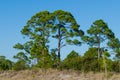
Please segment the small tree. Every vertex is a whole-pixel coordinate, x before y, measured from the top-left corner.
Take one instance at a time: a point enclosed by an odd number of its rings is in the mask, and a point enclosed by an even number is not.
[[[29,65],[30,61],[28,57],[29,56],[24,55],[26,54],[22,52],[20,52],[16,55],[12,57],[18,60],[18,61],[14,63],[13,68],[15,70],[23,70],[29,68]],[[18,47],[16,46],[18,45],[14,46],[14,47]]]
[[[108,42],[108,46],[113,50],[115,54],[115,58],[117,62],[113,62],[114,64],[118,62],[118,65],[116,65],[116,68],[119,64],[119,69],[118,69],[120,73],[120,42],[118,38],[114,38],[112,39]]]
[[[106,24],[103,20],[99,19],[101,20],[97,20],[94,22],[93,23],[90,28],[91,29],[87,30],[87,34],[88,32],[89,36],[83,36],[82,39],[88,44],[93,47],[93,46],[97,46],[98,50],[98,60],[100,58],[101,54],[101,43],[102,43],[111,39],[114,38],[114,34],[111,30],[110,28],[109,30],[108,24],[107,26],[107,22]]]
[[[8,70],[12,69],[13,63],[13,62],[5,58],[7,57],[4,56],[0,56],[0,70]]]
[[[25,62],[24,60],[20,60],[16,62],[15,62],[13,66],[13,70],[17,70],[16,71],[27,69],[28,67]]]
[[[81,70],[81,66],[82,66],[81,62],[82,60],[80,55],[79,57],[79,54],[77,52],[73,51],[71,51],[63,61],[63,64],[62,65],[64,69],[68,69]]]
[[[97,48],[89,48],[89,50],[85,52],[83,57],[82,58],[82,68],[84,72],[94,71],[95,72],[99,71],[101,65],[100,64],[97,59]],[[99,61],[100,61],[100,60],[99,59]]]

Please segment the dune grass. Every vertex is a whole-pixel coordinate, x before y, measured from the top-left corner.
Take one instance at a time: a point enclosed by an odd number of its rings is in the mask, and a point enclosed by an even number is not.
[[[68,70],[62,70],[64,71],[50,69],[46,70],[38,69],[34,69],[36,70],[30,70],[14,71],[1,71],[0,74],[0,80],[106,80],[105,75],[104,73],[95,73],[91,72],[87,73],[83,73],[78,71]],[[120,73],[110,73],[108,77],[108,80],[120,80]]]

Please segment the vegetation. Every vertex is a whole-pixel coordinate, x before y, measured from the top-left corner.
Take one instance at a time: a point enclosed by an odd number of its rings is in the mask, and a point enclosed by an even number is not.
[[[2,73],[0,73],[0,80],[106,80],[104,74],[105,73],[100,72],[102,73],[92,73],[92,72],[84,74],[79,72],[80,71],[69,70],[65,70],[61,71],[57,70],[49,69],[46,70],[47,75],[44,77],[45,76],[40,76],[44,74],[42,70],[40,69],[38,70],[33,70],[35,71],[31,70],[27,70],[15,71],[5,71]],[[113,74],[111,75],[109,80],[119,80],[120,78],[120,74]]]
[[[23,44],[19,43],[15,44],[13,47],[20,51],[13,57],[18,60],[15,62],[13,62],[5,58],[5,56],[0,56],[0,70],[21,70],[35,68],[58,68],[70,70],[76,70],[84,72],[91,72],[89,71],[98,72],[103,72],[105,71],[107,75],[109,71],[110,72],[116,72],[120,73],[120,42],[119,40],[108,26],[102,19],[98,20],[95,21],[87,31],[88,34],[86,36],[84,33],[80,28],[80,27],[77,23],[73,15],[69,12],[64,11],[60,10],[58,10],[52,13],[48,11],[46,11],[40,12],[31,17],[31,19],[27,21],[27,23],[23,28],[21,31],[22,35],[24,35],[25,36],[27,41]],[[79,53],[74,51],[74,50],[70,52],[64,60],[61,60],[61,52],[60,52],[62,47],[68,45],[77,45],[79,48],[82,43],[87,43],[90,47],[84,54],[83,56],[79,55]],[[57,39],[56,43],[58,44],[56,48],[52,49],[51,48],[52,45],[48,44],[53,41],[50,39]],[[111,53],[113,53],[114,51],[114,59],[111,59]]]
[[[13,63],[13,62],[5,58],[7,57],[4,56],[0,56],[0,70],[8,70],[12,69]]]

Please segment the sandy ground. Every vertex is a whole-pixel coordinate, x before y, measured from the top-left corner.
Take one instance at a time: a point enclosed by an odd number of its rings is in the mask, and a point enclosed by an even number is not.
[[[43,70],[26,70],[22,71],[1,71],[0,74],[0,80],[107,80],[105,77],[105,74],[103,73],[91,73],[93,72],[87,73],[87,74],[75,71],[69,71],[63,70],[65,71],[51,70],[45,70],[47,71]],[[108,80],[116,80],[120,80],[120,73],[115,74],[117,73],[112,74],[114,73],[108,75]]]

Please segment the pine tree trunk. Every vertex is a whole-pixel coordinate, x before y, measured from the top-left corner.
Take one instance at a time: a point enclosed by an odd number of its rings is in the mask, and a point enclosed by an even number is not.
[[[100,57],[100,33],[98,36],[98,60]]]
[[[58,26],[58,66],[60,63],[60,47],[61,45],[60,46],[61,41],[61,37],[60,30],[60,26]]]

